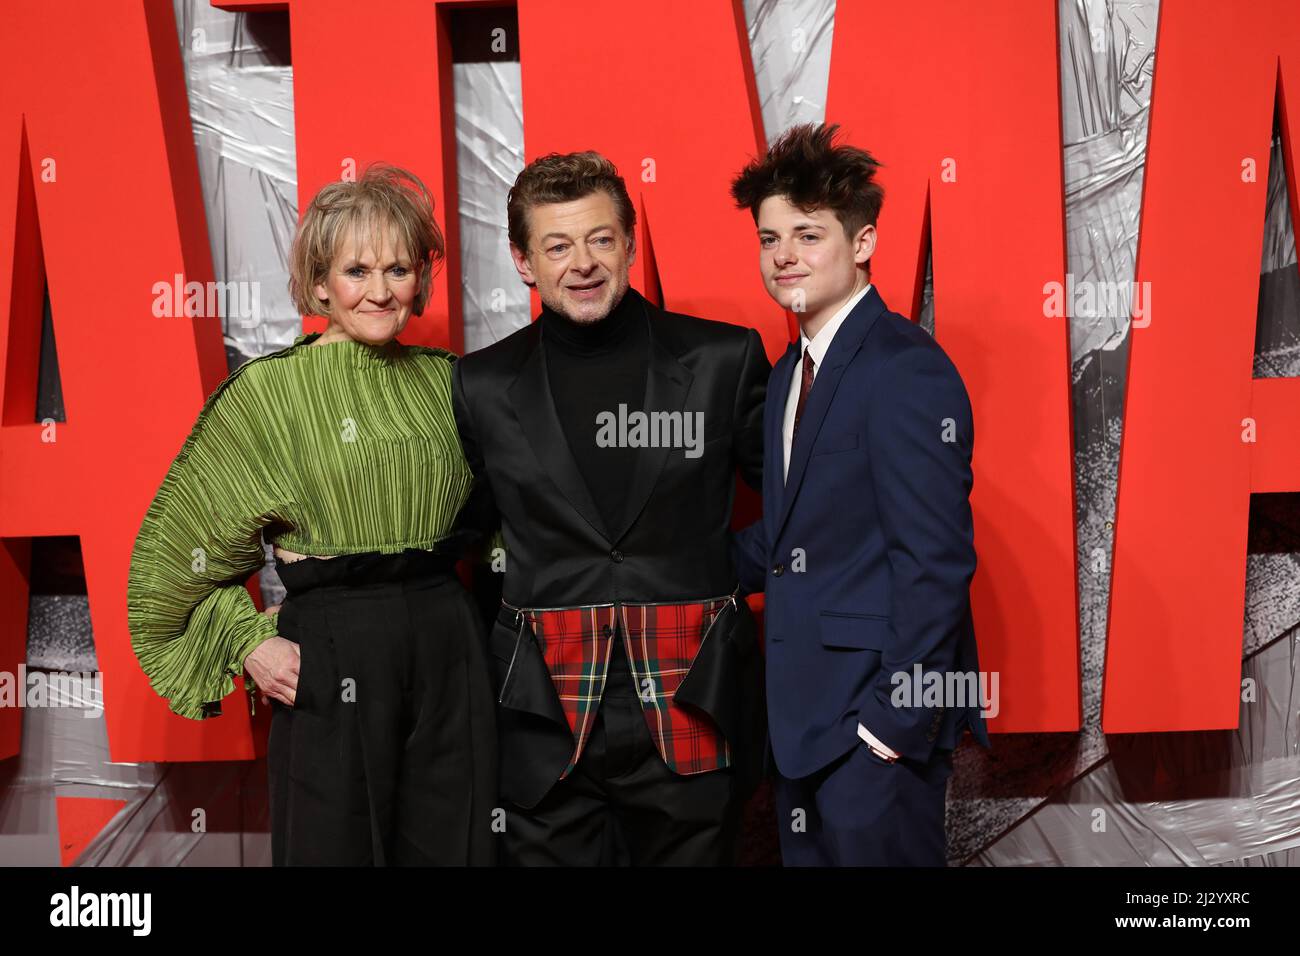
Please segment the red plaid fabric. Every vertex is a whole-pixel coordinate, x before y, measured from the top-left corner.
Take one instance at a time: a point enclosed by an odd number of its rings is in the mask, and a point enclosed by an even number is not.
[[[596,715],[607,676],[613,638],[621,622],[628,659],[649,730],[666,765],[676,774],[689,775],[731,766],[730,744],[707,715],[676,704],[674,696],[717,617],[732,599],[728,597],[686,604],[630,605],[525,611],[544,658],[575,739],[574,754],[560,779],[568,775],[579,761]]]
[[[616,607],[607,606],[525,612],[546,663],[575,740],[574,752],[560,779],[564,779],[576,765],[587,740],[598,708],[606,677],[614,630]]]

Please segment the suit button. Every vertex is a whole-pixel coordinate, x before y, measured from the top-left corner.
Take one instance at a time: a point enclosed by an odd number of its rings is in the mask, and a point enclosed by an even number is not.
[[[616,563],[621,563],[624,559],[623,553],[619,550],[612,550],[610,553],[611,560]]]
[[[772,571],[773,575],[779,577],[784,573],[784,564],[777,564]]]

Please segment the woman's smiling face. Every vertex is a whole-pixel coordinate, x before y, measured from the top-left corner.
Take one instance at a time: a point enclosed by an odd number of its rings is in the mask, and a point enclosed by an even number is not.
[[[389,228],[381,231],[382,246],[378,249],[372,238],[354,228],[344,238],[323,282],[314,286],[316,297],[328,301],[331,314],[328,327],[315,344],[348,339],[372,346],[382,346],[397,336],[409,321],[420,286],[419,267],[399,245],[395,229]]]

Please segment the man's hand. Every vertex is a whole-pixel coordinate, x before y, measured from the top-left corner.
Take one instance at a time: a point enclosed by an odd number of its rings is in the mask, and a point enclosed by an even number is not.
[[[252,677],[261,693],[263,703],[268,703],[268,696],[292,707],[295,702],[299,674],[300,658],[299,646],[295,643],[278,636],[274,636],[264,641],[248,654],[244,662],[245,668]]]

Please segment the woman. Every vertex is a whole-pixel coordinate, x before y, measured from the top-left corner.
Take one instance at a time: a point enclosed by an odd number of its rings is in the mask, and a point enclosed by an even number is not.
[[[494,712],[477,612],[453,572],[452,526],[473,484],[452,419],[450,352],[400,344],[395,338],[429,299],[432,268],[445,254],[428,191],[416,177],[392,166],[373,166],[356,182],[335,182],[322,189],[305,213],[292,247],[290,288],[300,312],[328,318],[327,331],[299,337],[288,349],[251,361],[230,375],[210,398],[145,517],[132,557],[128,601],[133,648],[153,687],[178,714],[196,719],[218,714],[236,676],[246,670],[274,710],[268,748],[273,864],[481,864],[496,858],[491,816],[496,784]],[[277,568],[289,595],[278,614],[259,614],[241,582],[263,564],[262,534],[276,545]]]

